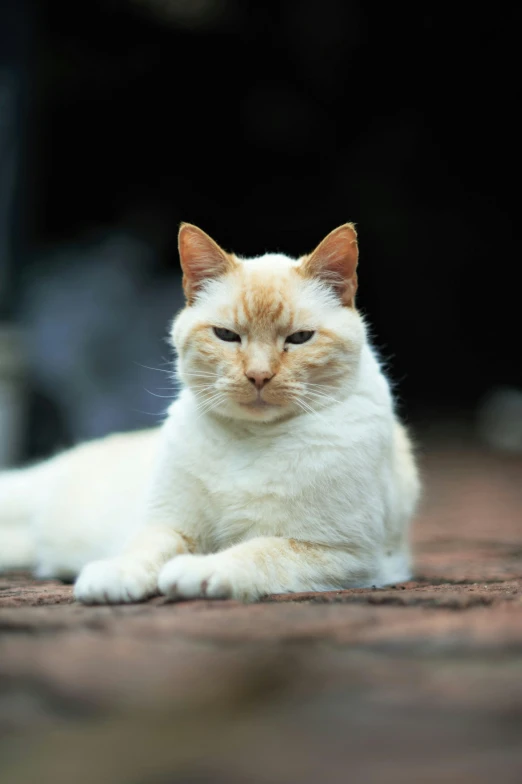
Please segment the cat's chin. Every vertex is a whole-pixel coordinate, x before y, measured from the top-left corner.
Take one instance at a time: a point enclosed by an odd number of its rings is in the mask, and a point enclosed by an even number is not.
[[[287,405],[281,405],[271,404],[261,400],[257,400],[251,403],[246,403],[232,402],[215,412],[230,419],[254,422],[263,422],[267,423],[276,421],[292,415],[291,407]]]

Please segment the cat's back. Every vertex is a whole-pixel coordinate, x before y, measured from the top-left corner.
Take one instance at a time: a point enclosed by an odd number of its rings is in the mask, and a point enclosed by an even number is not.
[[[155,457],[159,430],[155,428],[148,430],[116,434],[82,444],[53,458],[39,468],[46,471],[40,474],[46,483],[41,483],[34,515],[35,532],[39,547],[40,575],[74,574],[86,562],[115,553],[139,523],[145,494]]]
[[[47,465],[59,477],[66,475],[69,481],[73,480],[76,473],[81,473],[83,481],[91,485],[100,485],[103,481],[117,480],[119,474],[124,473],[131,479],[127,471],[131,470],[141,471],[146,469],[153,459],[159,431],[158,427],[150,429],[111,434],[97,439],[83,442],[49,459]]]

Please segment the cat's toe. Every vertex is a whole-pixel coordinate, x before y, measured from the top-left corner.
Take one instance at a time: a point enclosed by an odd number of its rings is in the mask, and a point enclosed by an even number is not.
[[[213,598],[211,599],[226,598],[232,596],[232,588],[227,576],[220,568],[212,556],[188,555],[181,555],[166,564],[161,571],[158,581],[159,591],[171,599]]]
[[[148,568],[142,565],[115,558],[91,563],[84,567],[75,585],[74,595],[77,600],[85,604],[111,604],[137,602],[142,601],[156,592],[156,574]]]

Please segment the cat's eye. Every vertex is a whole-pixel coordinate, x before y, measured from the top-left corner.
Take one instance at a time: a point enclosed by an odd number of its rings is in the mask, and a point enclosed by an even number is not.
[[[295,344],[301,344],[306,342],[310,340],[313,336],[315,334],[314,331],[307,330],[301,330],[303,331],[298,331],[290,335],[286,338],[286,343]]]
[[[213,327],[214,334],[221,340],[228,342],[240,342],[241,340],[240,336],[236,333],[231,330],[225,328],[217,327]]]

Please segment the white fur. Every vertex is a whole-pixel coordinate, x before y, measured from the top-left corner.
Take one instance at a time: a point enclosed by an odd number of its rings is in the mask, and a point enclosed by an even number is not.
[[[226,402],[217,410],[201,414],[190,382],[170,408],[163,427],[145,432],[114,436],[77,447],[34,468],[11,472],[0,477],[0,568],[32,566],[39,576],[78,577],[74,595],[83,603],[139,601],[158,590],[174,598],[229,596],[252,601],[267,593],[385,585],[410,578],[409,525],[419,493],[417,473],[406,433],[396,420],[388,384],[367,342],[363,322],[354,309],[336,305],[326,287],[310,282],[300,294],[306,316],[350,337],[355,348],[345,362],[350,371],[334,379],[331,398],[320,401],[315,412],[290,411],[270,421],[240,419],[237,404]],[[212,318],[220,301],[231,297],[224,280],[212,281],[194,306],[183,311],[174,324],[174,339],[181,356],[179,374],[184,379],[191,353],[183,348],[192,327],[201,319]],[[253,270],[264,268],[284,276],[296,261],[273,255],[248,262]],[[315,324],[301,324],[297,329],[313,329]]]

